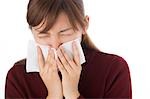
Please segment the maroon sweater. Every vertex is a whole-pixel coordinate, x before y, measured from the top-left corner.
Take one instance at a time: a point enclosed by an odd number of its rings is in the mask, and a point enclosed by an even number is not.
[[[122,98],[131,99],[132,97],[131,82],[129,69],[127,64],[125,60],[117,55],[109,54],[102,52],[89,49],[84,49],[84,50],[86,61],[82,66],[82,70],[78,87],[80,94],[80,95],[79,99],[99,98],[112,98],[110,99]],[[6,98],[25,98],[29,99],[33,98],[44,99],[48,94],[46,87],[43,82],[38,72],[27,73],[26,70],[26,59],[22,59],[24,60],[19,61],[16,63],[14,65],[9,71],[6,78],[5,95]],[[61,79],[61,75],[59,72],[60,77]]]

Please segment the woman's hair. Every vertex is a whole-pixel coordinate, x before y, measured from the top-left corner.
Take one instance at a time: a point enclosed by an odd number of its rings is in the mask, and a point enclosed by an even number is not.
[[[81,0],[29,0],[28,6],[27,9],[27,20],[30,29],[35,26],[37,26],[42,22],[46,24],[45,28],[41,31],[43,32],[47,32],[50,28],[51,29],[54,24],[55,23],[58,16],[61,12],[65,12],[68,18],[70,23],[75,31],[76,29],[77,31],[77,24],[79,24],[83,29],[87,24],[87,22],[85,20],[84,8],[83,1]],[[94,44],[92,42],[87,34],[87,33],[82,36],[82,40],[81,44],[82,46],[90,49],[94,49],[98,50]]]

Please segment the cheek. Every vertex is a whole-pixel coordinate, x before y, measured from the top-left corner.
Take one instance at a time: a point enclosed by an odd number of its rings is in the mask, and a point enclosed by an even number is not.
[[[61,37],[60,40],[63,44],[64,43],[72,40],[76,37],[72,36],[68,36],[70,37]]]
[[[41,39],[35,36],[34,38],[36,42],[37,43],[43,45],[47,45],[48,44],[46,39]]]
[[[75,34],[75,36],[73,37],[77,38],[82,36],[82,31],[80,30],[81,31],[76,31]]]
[[[47,43],[47,39],[42,39],[37,36],[38,35],[33,35],[34,39],[36,42],[36,43],[44,45],[45,45],[49,44]]]
[[[77,31],[77,34],[81,36],[82,35],[84,34],[84,30],[83,29],[79,29],[81,30]]]

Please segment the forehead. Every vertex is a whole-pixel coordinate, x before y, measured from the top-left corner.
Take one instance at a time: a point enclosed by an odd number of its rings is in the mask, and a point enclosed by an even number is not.
[[[55,22],[51,29],[53,30],[54,29],[54,30],[58,30],[58,29],[66,28],[66,27],[71,27],[71,25],[67,16],[64,12],[61,12],[58,16]],[[33,27],[33,29],[38,30],[38,31],[42,31],[46,27],[46,24],[47,22],[46,21],[48,21],[48,19],[47,20],[42,20],[42,22],[38,25],[37,26]],[[50,19],[49,20],[50,20]]]

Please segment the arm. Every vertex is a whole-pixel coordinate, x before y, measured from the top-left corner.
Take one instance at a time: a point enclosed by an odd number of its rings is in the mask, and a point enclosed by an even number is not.
[[[106,70],[108,70],[105,73],[106,76],[105,81],[104,93],[103,96],[98,97],[100,98],[109,98],[113,99],[120,98],[132,99],[132,94],[131,83],[130,74],[129,70],[128,65],[124,59],[120,57],[117,56],[116,58],[116,56],[112,59],[114,60],[108,61],[108,65],[109,65]],[[86,99],[89,97],[86,97],[81,94],[80,95],[77,99]]]
[[[109,70],[108,74],[107,72],[106,84],[105,93],[104,97],[107,98],[124,98],[131,99],[132,97],[131,81],[130,74],[129,70],[128,65],[124,59],[120,57],[116,57],[118,58],[115,58],[110,67],[112,67]]]

